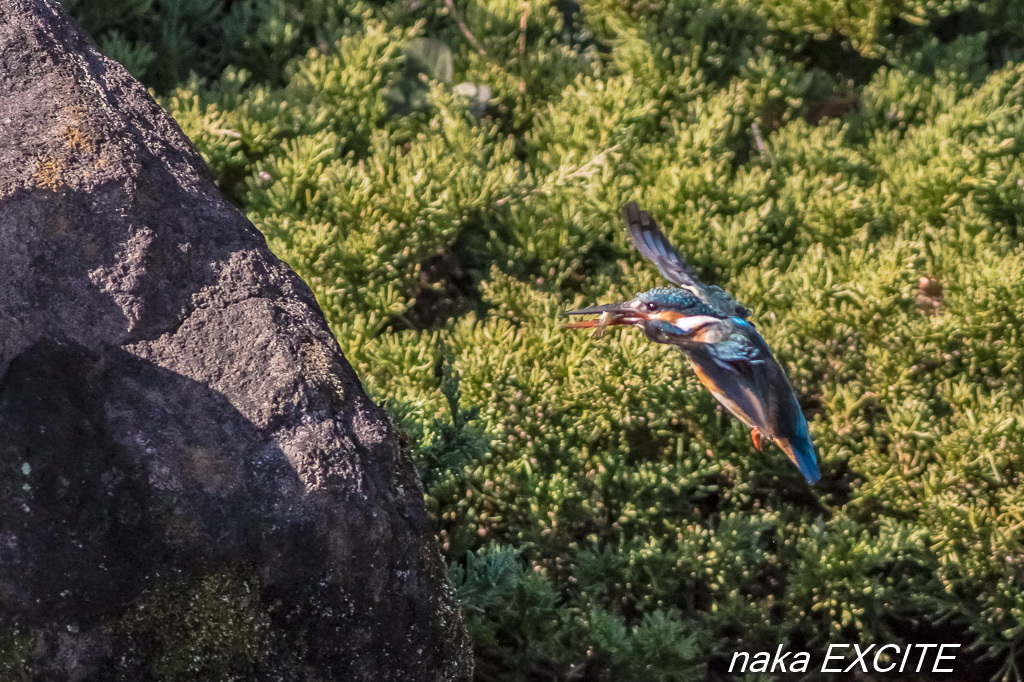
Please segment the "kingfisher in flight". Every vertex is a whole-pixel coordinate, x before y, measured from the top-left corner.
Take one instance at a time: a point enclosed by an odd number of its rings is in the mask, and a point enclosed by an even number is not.
[[[776,443],[797,467],[808,483],[815,484],[820,478],[816,454],[806,421],[790,383],[768,346],[748,318],[750,312],[718,287],[700,282],[661,231],[649,213],[631,201],[624,208],[626,228],[635,248],[658,268],[659,272],[677,287],[658,287],[642,293],[627,302],[594,306],[568,311],[564,315],[596,315],[600,317],[565,324],[565,328],[594,328],[599,332],[612,325],[632,325],[642,328],[651,341],[676,346],[685,355],[700,381],[723,406],[750,429],[754,446],[761,451],[764,439]]]

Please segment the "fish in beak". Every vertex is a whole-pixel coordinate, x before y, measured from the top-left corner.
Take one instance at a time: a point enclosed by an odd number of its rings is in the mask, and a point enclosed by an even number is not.
[[[563,328],[574,329],[595,328],[595,337],[599,337],[607,327],[617,325],[632,325],[644,322],[648,317],[645,313],[630,305],[631,302],[593,306],[564,312],[564,316],[587,315],[597,315],[598,317],[591,319],[564,323]]]

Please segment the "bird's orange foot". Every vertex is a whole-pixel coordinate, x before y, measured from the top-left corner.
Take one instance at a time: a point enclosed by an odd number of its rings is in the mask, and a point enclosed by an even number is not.
[[[754,429],[751,431],[751,435],[754,446],[760,451],[762,450],[763,442],[761,433],[758,429]]]

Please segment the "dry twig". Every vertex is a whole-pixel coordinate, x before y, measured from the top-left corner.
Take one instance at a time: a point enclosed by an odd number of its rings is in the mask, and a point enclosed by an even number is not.
[[[495,201],[495,205],[501,206],[515,198],[528,196],[533,194],[550,192],[571,180],[588,177],[592,175],[604,162],[607,156],[618,149],[619,145],[617,144],[599,153],[573,171],[568,173],[560,169],[554,177],[541,185],[531,188],[520,189],[509,196],[503,197]]]
[[[521,13],[520,20],[520,30],[518,42],[518,48],[520,56],[525,55],[526,47],[526,33],[528,17],[530,10],[530,5],[527,1],[520,4]]]
[[[462,33],[478,52],[482,56],[487,56],[486,52],[476,38],[471,32],[455,6],[454,0],[445,0],[446,5],[459,26]]]

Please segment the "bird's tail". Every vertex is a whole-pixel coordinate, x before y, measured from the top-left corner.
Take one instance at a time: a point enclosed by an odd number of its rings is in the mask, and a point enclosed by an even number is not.
[[[820,480],[820,475],[815,450],[809,434],[802,434],[792,439],[779,439],[777,443],[804,476],[808,483],[813,485]]]

